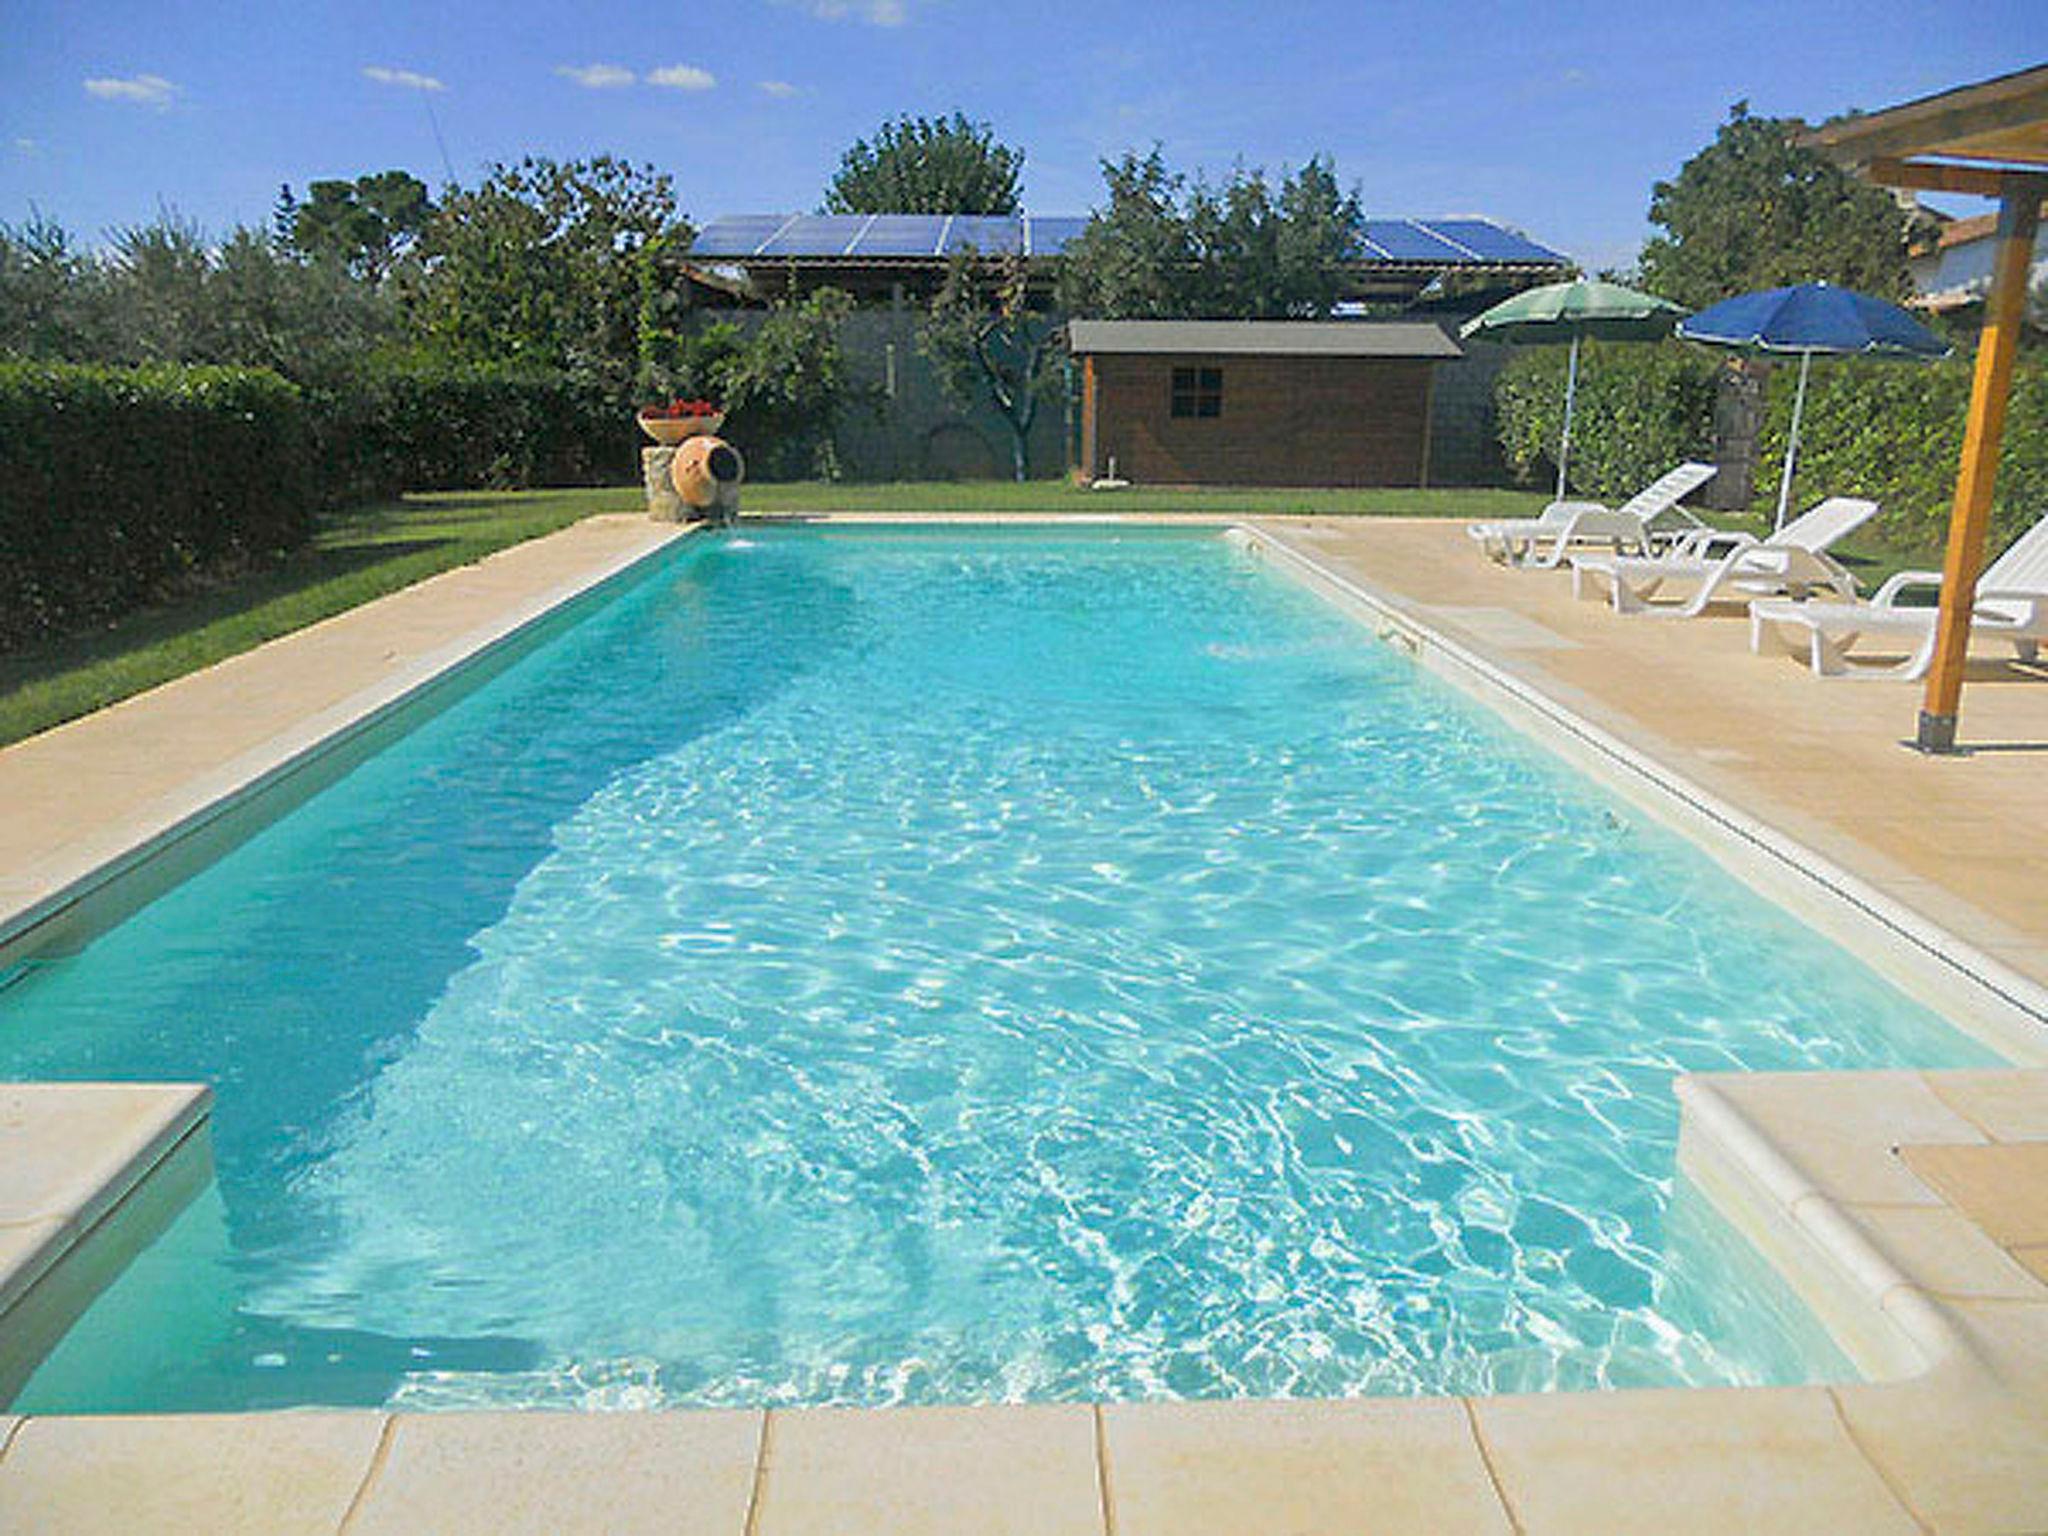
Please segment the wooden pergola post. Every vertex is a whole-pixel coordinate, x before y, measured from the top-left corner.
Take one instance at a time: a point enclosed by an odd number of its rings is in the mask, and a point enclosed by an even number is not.
[[[2048,179],[2026,175],[2009,177],[2002,190],[1992,282],[1976,358],[1971,397],[1946,550],[1935,651],[1918,724],[1917,747],[1930,752],[1955,751],[1960,698],[1966,665],[1975,587],[1983,566],[1991,505],[2043,191]]]
[[[1882,186],[1993,197],[2000,202],[1992,283],[1979,342],[1944,566],[1936,641],[1914,745],[1928,752],[1954,752],[1975,592],[1984,564],[1989,515],[2042,201],[2048,197],[2048,64],[2039,64],[1869,113],[1852,114],[1801,134],[1801,142]]]

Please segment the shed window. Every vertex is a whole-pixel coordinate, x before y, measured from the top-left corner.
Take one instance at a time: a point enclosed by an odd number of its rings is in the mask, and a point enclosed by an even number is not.
[[[1222,397],[1222,372],[1220,368],[1206,367],[1177,367],[1172,370],[1171,416],[1175,418],[1215,418],[1220,416]]]

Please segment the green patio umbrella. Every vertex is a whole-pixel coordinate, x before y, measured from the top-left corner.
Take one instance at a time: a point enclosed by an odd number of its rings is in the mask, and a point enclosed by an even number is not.
[[[1582,339],[1654,341],[1665,337],[1688,311],[1671,302],[1611,283],[1584,279],[1525,290],[1483,312],[1461,326],[1459,335],[1523,345],[1570,343],[1570,355],[1563,430],[1558,459],[1557,497],[1564,498],[1580,350]]]

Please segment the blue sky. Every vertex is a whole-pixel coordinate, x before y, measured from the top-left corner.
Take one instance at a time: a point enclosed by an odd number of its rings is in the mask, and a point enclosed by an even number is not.
[[[1026,207],[1038,213],[1084,213],[1099,195],[1098,159],[1158,140],[1177,167],[1288,166],[1328,153],[1374,216],[1483,212],[1598,267],[1627,259],[1642,241],[1649,186],[1709,140],[1731,101],[1747,98],[1757,112],[1819,118],[1853,106],[1872,108],[2038,62],[2039,0],[1689,4],[1571,5],[1301,3],[988,3],[982,0],[701,0],[694,4],[229,4],[216,0],[6,0],[0,46],[0,222],[41,212],[90,242],[167,204],[213,231],[266,218],[280,186],[403,166],[437,186],[451,170],[472,184],[490,161],[532,153],[569,157],[609,151],[671,171],[690,216],[814,208],[843,147],[892,113],[966,110],[1027,151]]]

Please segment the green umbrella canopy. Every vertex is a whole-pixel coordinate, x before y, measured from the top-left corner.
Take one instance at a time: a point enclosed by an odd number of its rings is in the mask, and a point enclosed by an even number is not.
[[[1582,279],[1529,289],[1489,308],[1460,327],[1460,336],[1517,344],[1570,343],[1570,353],[1563,430],[1558,455],[1557,498],[1565,497],[1580,344],[1586,338],[1615,341],[1656,341],[1669,334],[1687,310],[1666,300],[1614,284]]]
[[[1662,339],[1688,311],[1677,304],[1615,284],[1585,279],[1530,289],[1502,301],[1460,326],[1460,336],[1520,344],[1564,343],[1581,338],[1624,341]]]

